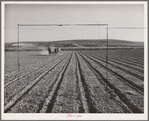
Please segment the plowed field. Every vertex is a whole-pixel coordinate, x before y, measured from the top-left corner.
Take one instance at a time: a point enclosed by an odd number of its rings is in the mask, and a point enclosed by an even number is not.
[[[138,49],[137,52],[134,50],[120,51],[109,50],[109,54],[108,63],[106,63],[106,54],[105,50],[101,51],[102,50],[66,51],[62,51],[61,54],[47,55],[41,55],[35,52],[32,53],[28,52],[21,52],[19,60],[20,62],[19,72],[17,65],[17,54],[12,55],[13,52],[7,52],[5,59],[5,66],[4,89],[4,112],[7,113],[144,113],[144,62],[143,51]]]

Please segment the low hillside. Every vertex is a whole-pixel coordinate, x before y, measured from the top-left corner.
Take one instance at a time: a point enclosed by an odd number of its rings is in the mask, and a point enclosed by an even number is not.
[[[107,48],[107,40],[63,40],[61,41],[54,41],[44,42],[46,41],[40,42],[20,42],[19,44],[19,48],[18,47],[18,43],[5,43],[5,50],[8,51],[15,51],[19,49],[20,51],[41,51],[41,50],[46,48],[47,47],[61,47],[63,49],[94,49]],[[108,42],[108,47],[111,48],[120,48],[118,49],[127,48],[143,48],[144,46],[144,42],[127,41],[125,40],[117,40],[109,39]]]

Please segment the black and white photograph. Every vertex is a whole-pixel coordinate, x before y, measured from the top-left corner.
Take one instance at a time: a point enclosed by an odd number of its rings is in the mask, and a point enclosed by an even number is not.
[[[120,1],[100,2],[74,2],[70,1],[54,2],[45,2],[39,1],[35,2],[11,1],[3,1],[1,5],[2,17],[2,24],[1,28],[2,32],[1,51],[1,109],[2,119],[13,120],[146,120],[148,116],[148,42],[147,33],[148,29],[147,20],[147,2],[124,2]]]

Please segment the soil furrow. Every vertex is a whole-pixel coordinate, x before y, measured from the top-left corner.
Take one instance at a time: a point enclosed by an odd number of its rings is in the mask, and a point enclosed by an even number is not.
[[[57,65],[63,62],[61,61],[66,62],[63,60],[67,60],[68,56],[67,55],[67,59],[65,56],[65,59],[60,60],[60,61],[55,63],[52,67],[50,67],[43,73],[39,76],[33,81],[31,82],[33,83],[31,83],[24,88],[23,90],[18,93],[11,99],[9,103],[7,103],[4,107],[4,111],[6,112],[19,101],[22,97],[23,96],[29,91],[39,82],[40,82],[40,80],[44,79],[45,76],[52,70],[57,66],[59,66]]]
[[[97,66],[99,65],[95,64],[95,61],[91,61],[91,59],[88,59],[90,58],[83,56],[85,55],[81,55],[88,64],[90,67],[91,68],[94,70],[111,89],[114,90],[114,91],[121,100],[135,113],[143,113],[144,104],[143,99],[144,95],[143,97],[142,93],[139,93],[134,90],[130,88],[129,89],[129,85],[127,85],[119,80],[115,78],[114,78],[109,72],[108,77],[112,79],[108,80],[110,79],[107,80],[106,72],[107,74],[106,70],[102,69],[103,67]]]
[[[5,77],[5,86],[9,85],[9,82],[11,85],[11,80],[13,82],[17,80],[19,79],[17,78],[23,78],[21,77],[25,76],[30,73],[39,69],[45,65],[48,65],[46,64],[50,63],[58,58],[63,57],[61,56],[65,56],[64,55],[57,57],[54,56],[54,57],[47,60],[43,62],[44,61],[40,62],[39,62],[35,64],[30,65],[24,68],[19,71],[19,75],[18,73],[18,69],[17,72],[11,72],[14,74],[9,74],[9,76]]]
[[[18,81],[15,81],[15,83],[13,83],[4,88],[4,95],[5,99],[4,101],[6,105],[11,99],[12,98],[24,88],[29,84],[32,83],[33,80],[37,78],[37,76],[42,74],[43,73],[51,67],[56,63],[60,63],[64,58],[65,60],[65,57],[62,58],[61,59],[61,60],[58,59],[52,63],[49,64],[44,66],[45,67],[40,68],[40,70],[38,70],[34,72],[33,72],[26,76],[22,78]],[[65,55],[67,56],[70,54]]]
[[[78,86],[79,84],[79,88],[80,96],[78,97],[81,97],[81,100],[83,107],[82,111],[78,112],[81,113],[83,112],[84,113],[89,113],[89,110],[87,100],[85,93],[84,87],[83,86],[81,78],[82,80],[81,75],[80,73],[82,72],[80,72],[78,60],[77,55],[74,56],[76,56],[75,61],[76,59],[76,67],[77,81]],[[75,52],[75,54],[76,54],[76,53]],[[80,108],[80,110],[81,110],[81,109]]]
[[[72,57],[72,54],[71,57],[70,57],[61,71],[55,82],[52,86],[52,89],[51,89],[48,97],[46,98],[42,108],[40,111],[40,113],[50,113],[52,111],[54,104],[55,98],[56,100],[56,96],[60,87],[62,80],[62,79],[67,68],[69,64]]]
[[[95,112],[102,113],[127,113],[131,112],[127,106],[121,101],[111,89],[108,89],[109,91],[107,94],[107,88],[103,82],[101,78],[97,78],[97,77],[94,73],[88,66],[84,59],[79,55],[78,56],[79,60],[81,64],[80,67],[81,65],[81,72],[84,78],[86,84],[86,88],[88,88],[90,92],[91,100],[90,104],[92,102],[94,107],[95,107],[97,111]]]
[[[84,89],[86,101],[89,109],[88,108],[90,114],[91,113],[95,113],[100,112],[100,113],[102,112],[98,110],[94,104],[95,103],[91,100],[95,100],[91,98],[93,98],[91,92],[88,87],[88,84],[87,84],[85,79],[82,73],[82,72],[78,58],[77,56],[78,68],[80,73],[80,77],[81,79],[82,85]]]
[[[144,92],[144,85],[143,81],[133,77],[130,75],[123,72],[122,71],[115,68],[109,65],[108,64],[108,68],[106,68],[106,64],[101,62],[102,61],[100,61],[96,59],[91,57],[91,56],[85,55],[88,57],[93,60],[97,63],[102,67],[109,71],[109,72],[113,74],[117,77],[118,77],[122,80],[123,80],[129,84],[133,86],[130,86],[135,89],[136,89],[136,92],[139,88],[140,91]]]
[[[144,74],[139,72],[139,73],[134,70],[127,68],[123,66],[122,67],[118,65],[113,63],[109,60],[108,59],[108,64],[123,71],[126,72],[126,73],[131,75],[137,78],[142,80],[143,82],[144,80],[144,76],[143,78]],[[106,60],[104,60],[96,56],[92,55],[89,55],[92,57],[100,60],[105,63],[106,63]]]
[[[110,54],[112,53],[110,51],[109,54],[108,58],[113,60],[121,62],[130,66],[131,66],[143,69],[144,67],[144,65],[142,64],[144,61],[141,63],[139,63],[135,61],[132,60],[134,59],[130,59],[128,61],[128,57],[126,61],[126,58],[121,58],[121,55],[117,54],[119,55],[116,55],[115,51],[114,54]],[[102,52],[104,51],[98,52],[99,50],[97,52],[95,51],[96,52],[92,51],[94,52],[90,51],[82,51],[88,54],[93,54],[99,56],[106,57],[106,53],[105,52],[107,51]],[[140,59],[136,60],[139,61],[139,60]]]
[[[75,69],[74,52],[73,53],[73,54],[69,64],[65,72],[61,82],[61,85],[58,86],[60,86],[54,102],[53,109],[52,107],[51,113],[78,113],[80,110],[80,100],[78,98],[78,93],[76,79]]]
[[[144,73],[144,69],[140,68],[141,67],[133,66],[131,63],[131,65],[123,62],[119,60],[114,59],[110,57],[108,57],[108,61],[113,63],[116,64],[121,65],[130,69],[132,69],[141,73]],[[106,57],[102,55],[98,55],[93,53],[88,53],[84,51],[82,52],[87,54],[90,55],[91,55],[97,58],[101,59],[106,60]]]

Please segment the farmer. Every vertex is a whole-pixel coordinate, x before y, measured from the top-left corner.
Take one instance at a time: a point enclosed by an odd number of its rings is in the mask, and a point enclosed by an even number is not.
[[[58,49],[54,48],[54,54],[56,54],[57,50]]]
[[[51,53],[51,48],[48,47],[48,52],[50,56]]]
[[[58,52],[61,53],[61,48],[58,48]]]
[[[57,53],[59,53],[59,49],[57,47]]]

